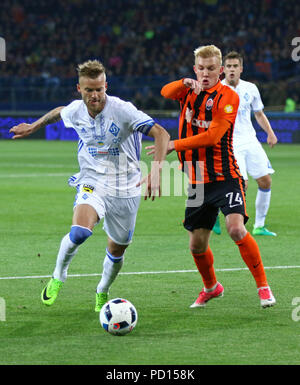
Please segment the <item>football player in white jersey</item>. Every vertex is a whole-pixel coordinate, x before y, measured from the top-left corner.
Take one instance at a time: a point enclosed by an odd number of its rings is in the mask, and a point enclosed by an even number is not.
[[[253,235],[261,235],[276,236],[276,233],[269,231],[265,226],[265,219],[269,209],[271,196],[271,175],[274,171],[266,154],[261,144],[256,137],[256,132],[251,121],[251,110],[253,110],[255,118],[257,122],[267,134],[267,143],[272,148],[277,142],[277,138],[272,129],[268,119],[263,111],[264,106],[261,99],[257,86],[253,83],[239,79],[243,69],[243,61],[242,56],[233,50],[224,57],[224,68],[225,78],[221,82],[227,85],[237,92],[240,98],[240,102],[233,135],[233,143],[234,153],[241,172],[245,180],[246,189],[248,185],[248,174],[257,182],[258,188],[255,205],[256,211],[254,227],[252,231]],[[216,222],[216,233],[221,233]]]
[[[95,311],[99,312],[104,303],[108,301],[108,291],[123,265],[125,251],[132,239],[141,195],[141,184],[146,183],[145,199],[160,195],[160,170],[165,157],[170,136],[165,129],[156,123],[145,113],[136,109],[131,103],[106,94],[107,85],[104,65],[96,60],[90,60],[78,66],[78,82],[77,89],[83,99],[74,101],[65,107],[58,107],[31,124],[22,123],[9,130],[14,134],[13,139],[26,137],[46,125],[62,119],[65,126],[75,129],[79,137],[78,148],[78,160],[81,171],[69,179],[69,184],[77,188],[71,230],[62,238],[56,261],[56,265],[51,279],[41,293],[42,302],[49,306],[53,304],[66,279],[69,265],[81,244],[92,235],[94,226],[104,217],[103,228],[108,236],[106,255],[104,259],[102,276],[96,290],[96,300]],[[150,174],[142,180],[139,165],[142,135],[154,137],[156,151]]]

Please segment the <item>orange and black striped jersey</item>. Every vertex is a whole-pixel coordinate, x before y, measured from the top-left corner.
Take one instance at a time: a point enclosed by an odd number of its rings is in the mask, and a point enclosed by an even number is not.
[[[215,181],[221,181],[241,177],[241,176],[233,151],[232,141],[234,125],[239,105],[239,95],[229,87],[219,82],[213,87],[196,94],[191,88],[185,87],[182,79],[167,84],[162,88],[161,93],[164,97],[179,101],[181,111],[179,121],[179,139],[174,141],[175,150],[177,151],[179,160],[184,171],[188,172],[190,183],[207,183]]]

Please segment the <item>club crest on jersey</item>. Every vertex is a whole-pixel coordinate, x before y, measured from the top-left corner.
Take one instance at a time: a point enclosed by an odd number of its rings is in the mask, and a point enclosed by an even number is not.
[[[244,94],[244,98],[248,103],[248,101],[250,97],[248,93],[247,92]]]
[[[209,98],[206,103],[206,110],[211,110],[213,106],[214,102],[213,99]]]
[[[225,113],[232,113],[233,111],[233,106],[231,104],[227,104],[224,108]]]
[[[116,137],[117,135],[118,137],[118,134],[120,130],[120,129],[116,124],[112,123],[109,129],[109,132]]]

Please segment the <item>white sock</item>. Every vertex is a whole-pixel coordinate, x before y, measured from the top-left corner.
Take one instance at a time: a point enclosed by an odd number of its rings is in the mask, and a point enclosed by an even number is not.
[[[63,282],[65,282],[65,281],[67,277],[67,271],[71,261],[73,257],[76,253],[78,251],[79,245],[74,244],[70,239],[69,234],[69,233],[64,236],[64,237],[61,242],[59,251],[57,256],[56,265],[53,275],[53,278],[55,278]]]
[[[106,250],[106,255],[104,259],[103,266],[103,271],[101,279],[97,287],[96,293],[97,292],[98,293],[102,292],[103,293],[108,293],[110,287],[113,282],[117,276],[123,265],[124,257],[124,256],[119,257],[115,257]]]
[[[256,212],[255,223],[254,227],[260,227],[264,226],[265,222],[266,215],[267,215],[270,204],[271,196],[271,189],[266,189],[266,190],[258,188],[255,205],[256,207]]]
[[[208,293],[209,292],[211,292],[215,290],[218,284],[218,281],[212,288],[208,288],[210,289],[204,287],[204,291]]]

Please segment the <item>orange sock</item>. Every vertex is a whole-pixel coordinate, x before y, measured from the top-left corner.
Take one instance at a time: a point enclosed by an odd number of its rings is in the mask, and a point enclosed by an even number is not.
[[[209,246],[208,246],[207,250],[203,253],[194,253],[192,252],[193,257],[198,270],[201,275],[205,288],[209,289],[213,287],[217,282],[213,265],[214,257],[213,259],[213,254]]]
[[[260,253],[259,248],[255,240],[248,231],[244,238],[236,242],[239,248],[240,253],[244,261],[248,267],[254,278],[256,282],[257,288],[261,287],[268,286],[267,280],[263,264]]]

